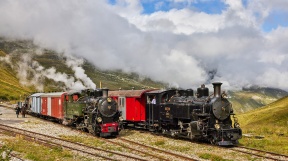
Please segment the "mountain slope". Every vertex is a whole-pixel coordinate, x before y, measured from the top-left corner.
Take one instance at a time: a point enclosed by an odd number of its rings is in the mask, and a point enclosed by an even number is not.
[[[269,151],[273,151],[279,153],[288,155],[288,100],[288,96],[285,97],[263,107],[258,109],[253,110],[244,114],[238,115],[238,119],[244,134],[248,134],[251,136],[260,136],[265,138],[260,139],[251,137],[243,137],[240,142],[240,143],[246,146],[263,149]]]
[[[15,72],[13,72],[13,68],[12,70],[7,63],[0,61],[0,101],[5,100],[17,100],[21,98],[21,95],[23,99],[26,96],[23,96],[27,93],[31,92],[33,89],[34,88],[25,87],[20,84]],[[0,58],[6,56],[6,53],[0,50]]]
[[[82,76],[87,77],[84,79],[89,79],[96,84],[98,89],[100,86],[100,81],[102,86],[110,89],[111,90],[115,90],[120,88],[125,89],[131,89],[132,87],[136,89],[147,88],[163,88],[167,85],[161,82],[156,82],[148,78],[142,77],[135,73],[126,73],[119,70],[117,71],[103,71],[93,65],[85,59],[82,64],[77,66],[68,66],[67,64],[68,58],[53,51],[39,48],[30,41],[22,40],[7,40],[0,37],[0,79],[0,99],[4,100],[17,99],[22,95],[37,91],[62,91],[67,89],[66,85],[70,83],[71,86],[76,86],[80,84],[85,84],[85,80],[78,77],[76,77],[76,70],[83,70]],[[78,67],[75,69],[72,67]]]
[[[229,99],[233,105],[234,113],[238,114],[247,112],[254,109],[259,108],[275,101],[288,95],[288,92],[279,89],[271,88],[258,87],[256,88],[248,88],[244,89],[241,91],[228,91]]]
[[[277,126],[282,127],[286,126],[287,129],[288,125],[288,96],[285,97],[280,99],[261,108],[253,110],[244,114],[239,115],[239,119],[241,120],[241,124],[246,127],[251,128],[257,126]]]

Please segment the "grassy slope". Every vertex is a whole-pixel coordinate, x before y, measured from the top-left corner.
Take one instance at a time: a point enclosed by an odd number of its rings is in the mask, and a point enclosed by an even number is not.
[[[260,135],[265,137],[264,139],[260,139],[243,137],[240,143],[246,146],[263,149],[276,152],[281,153],[288,155],[288,96],[277,101],[255,110],[253,110],[244,114],[238,115],[239,121],[243,130],[243,133],[251,133],[255,135]]]
[[[230,96],[229,100],[233,105],[234,112],[237,114],[244,113],[251,110],[262,107],[279,99],[287,95],[288,95],[288,93],[285,91],[279,89],[265,88],[260,88],[256,90],[254,89],[249,89],[251,90],[246,89],[242,91],[233,91],[235,92],[229,91],[228,94]]]
[[[269,96],[265,94],[257,92],[251,91],[238,91],[236,92],[229,92],[229,95],[232,97],[228,99],[230,100],[233,105],[234,112],[237,114],[244,113],[251,110],[264,106],[277,100],[278,98],[274,96]]]
[[[29,88],[25,87],[22,86],[19,81],[12,69],[4,62],[0,62],[0,100],[4,99],[15,100],[20,99],[20,95],[22,95],[22,96],[26,93],[32,92],[31,91]],[[2,51],[0,51],[1,55],[0,56],[4,56],[6,54]]]

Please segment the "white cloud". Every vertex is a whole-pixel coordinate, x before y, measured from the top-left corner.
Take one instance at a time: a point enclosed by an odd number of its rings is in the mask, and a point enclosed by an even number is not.
[[[240,0],[229,0],[223,1],[229,6],[220,14],[210,14],[194,11],[187,8],[179,10],[173,9],[166,12],[161,11],[146,15],[141,14],[143,10],[140,1],[128,0],[120,0],[113,6],[107,4],[105,0],[65,0],[61,1],[55,0],[33,0],[19,1],[1,0],[0,5],[0,35],[8,37],[33,39],[36,44],[62,52],[68,55],[81,56],[103,69],[122,69],[128,72],[137,72],[156,80],[166,81],[184,87],[198,86],[201,84],[213,81],[224,81],[226,86],[240,86],[250,84],[258,84],[261,79],[269,79],[268,74],[272,77],[271,81],[266,81],[264,85],[276,87],[287,87],[284,82],[287,78],[278,74],[288,69],[288,65],[286,65],[288,48],[285,43],[288,36],[287,28],[278,28],[270,33],[265,33],[261,30],[261,26],[266,17],[276,8],[285,9],[288,4],[282,0],[270,1],[266,0],[248,1],[247,7],[242,5]],[[83,70],[80,75],[85,76]]]

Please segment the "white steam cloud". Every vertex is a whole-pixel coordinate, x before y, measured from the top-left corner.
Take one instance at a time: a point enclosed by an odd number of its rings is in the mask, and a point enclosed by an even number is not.
[[[117,0],[115,5],[111,5],[105,0],[24,0],[0,0],[0,36],[14,38],[31,39],[39,46],[52,49],[70,56],[83,57],[95,65],[104,69],[122,69],[128,72],[135,72],[150,77],[155,80],[163,81],[183,87],[194,87],[204,83],[209,83],[213,81],[222,81],[231,88],[254,84],[288,89],[288,63],[288,50],[287,46],[288,28],[280,26],[270,32],[263,32],[262,27],[263,23],[272,12],[276,10],[287,11],[288,2],[284,0],[267,0],[247,1],[247,5],[243,5],[241,0],[227,0],[223,1],[228,7],[219,14],[209,14],[186,8],[182,9],[175,9],[165,12],[158,11],[148,15],[142,14],[143,8],[138,0]],[[57,73],[54,68],[44,70],[48,76],[57,74],[60,80],[68,79],[64,83],[71,86],[82,86],[75,80],[80,78],[83,86],[94,87],[93,83],[84,73],[80,66],[82,60],[77,61],[73,58],[66,63],[75,71],[75,79],[61,73]]]
[[[22,53],[20,57],[20,61],[16,64],[11,63],[11,55],[6,55],[5,57],[1,57],[1,61],[7,62],[13,68],[17,71],[17,76],[19,79],[20,83],[26,86],[35,86],[38,91],[44,91],[44,77],[55,81],[56,82],[61,82],[65,84],[62,90],[75,90],[77,91],[89,88],[95,89],[96,85],[92,81],[85,73],[81,66],[84,63],[82,59],[78,59],[70,55],[69,56],[66,62],[67,66],[71,68],[75,72],[72,76],[65,73],[57,72],[55,68],[53,67],[46,69],[42,66],[36,61],[32,60],[32,54],[41,54],[40,50],[36,50],[36,52],[27,53]]]

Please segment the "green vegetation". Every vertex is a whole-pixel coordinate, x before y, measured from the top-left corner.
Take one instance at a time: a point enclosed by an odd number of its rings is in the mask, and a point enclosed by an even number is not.
[[[165,140],[161,139],[158,140],[153,143],[153,144],[157,146],[164,146],[165,144]]]
[[[60,147],[56,147],[52,148],[44,146],[34,143],[33,142],[24,140],[22,137],[16,137],[16,140],[15,138],[7,139],[4,140],[6,148],[10,150],[11,151],[15,151],[19,152],[22,156],[23,158],[35,161],[48,161],[63,160],[67,161],[78,160],[83,160],[88,161],[92,160],[90,159],[76,155],[66,150],[64,150]]]
[[[93,138],[87,138],[76,136],[66,136],[62,135],[64,136],[60,136],[60,138],[70,141],[79,143],[83,143],[83,144],[91,146],[98,147],[102,146],[102,145],[106,143],[104,141]]]
[[[244,134],[251,134],[251,137],[244,137],[239,141],[242,145],[250,147],[274,152],[288,155],[288,101],[288,97],[284,97],[284,98],[260,108],[238,116],[238,118]],[[265,136],[261,139],[257,138],[257,136]]]
[[[279,99],[287,95],[288,95],[288,93],[284,91],[278,89],[262,88],[257,89],[259,90],[247,89],[246,89],[242,91],[229,91],[228,94],[230,96],[229,101],[231,101],[232,105],[233,105],[234,113],[238,114],[247,112],[248,111],[258,108],[262,107]]]
[[[212,154],[206,153],[199,153],[198,155],[200,158],[209,160],[214,161],[230,161],[232,160],[224,159],[220,156]]]
[[[89,146],[100,148],[108,150],[123,151],[122,147],[120,147],[113,145],[107,144],[107,142],[100,140],[96,138],[81,137],[73,136],[66,136],[62,135],[64,136],[59,136],[63,139],[73,142],[81,143]]]
[[[25,94],[31,92],[31,88],[30,90],[29,87],[25,87],[21,85],[17,77],[16,78],[16,73],[11,70],[11,68],[7,67],[6,63],[1,63],[0,61],[0,100],[19,100],[22,95],[22,99],[23,99]]]
[[[10,154],[12,150],[5,145],[3,145],[2,147],[1,145],[0,152],[0,161],[10,161],[11,157],[10,158]]]
[[[0,57],[5,57],[7,55],[4,51],[0,50]]]

